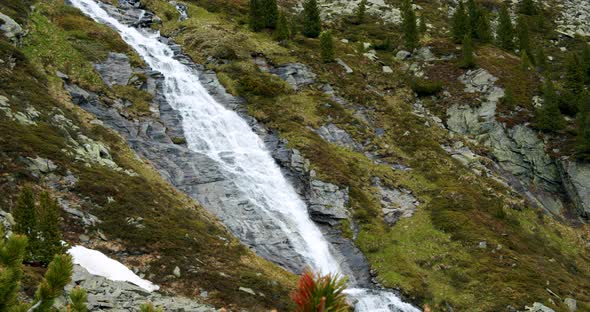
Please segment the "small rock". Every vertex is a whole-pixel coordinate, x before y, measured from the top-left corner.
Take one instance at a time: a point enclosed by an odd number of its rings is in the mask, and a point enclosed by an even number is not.
[[[347,44],[345,43],[349,43],[349,40],[348,39],[344,39],[344,38],[340,40],[341,42]]]
[[[80,234],[79,236],[79,240],[84,243],[86,243],[90,241],[90,237],[88,235],[84,234]]]
[[[239,287],[239,291],[242,291],[248,293],[252,295],[256,295],[256,293],[250,288],[243,287]]]
[[[525,310],[529,312],[555,312],[554,310],[538,302],[534,302],[532,307],[525,306]]]
[[[479,241],[478,248],[483,249],[487,248],[487,242],[485,241],[481,241],[480,243]]]
[[[175,277],[180,278],[181,276],[181,272],[179,267],[177,266],[176,266],[173,271],[174,276],[177,276]]]
[[[393,73],[393,71],[391,67],[389,66],[383,66],[382,69],[383,73]]]
[[[411,55],[411,53],[407,51],[403,50],[399,51],[398,51],[396,55],[396,59],[400,60],[404,60],[410,57]]]
[[[570,312],[575,312],[577,309],[577,302],[575,299],[571,298],[567,297],[569,298],[565,298],[564,303],[568,308]]]

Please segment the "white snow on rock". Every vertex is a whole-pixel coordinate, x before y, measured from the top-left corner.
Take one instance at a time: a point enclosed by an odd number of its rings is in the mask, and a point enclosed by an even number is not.
[[[108,257],[101,252],[81,246],[75,246],[68,250],[68,252],[73,258],[73,262],[83,267],[91,274],[101,276],[113,281],[124,281],[132,283],[150,292],[160,289],[159,286],[155,285],[149,281],[141,278],[134,273],[121,263]]]

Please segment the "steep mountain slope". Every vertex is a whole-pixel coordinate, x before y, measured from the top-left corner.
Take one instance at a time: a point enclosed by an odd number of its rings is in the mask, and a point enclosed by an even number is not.
[[[85,245],[99,249],[120,260],[162,286],[165,291],[193,297],[205,291],[208,295],[200,300],[219,305],[233,305],[254,310],[275,307],[288,308],[287,294],[293,285],[293,277],[288,272],[259,258],[233,238],[219,222],[191,199],[171,187],[152,166],[135,155],[120,136],[105,127],[92,116],[71,103],[59,76],[69,75],[68,80],[98,91],[105,98],[114,97],[92,67],[92,62],[106,58],[108,51],[124,52],[140,62],[127,46],[108,28],[94,23],[79,12],[59,2],[37,4],[33,12],[28,12],[29,4],[14,1],[0,5],[0,12],[18,12],[14,19],[28,26],[28,34],[23,38],[22,48],[15,47],[2,37],[2,88],[2,136],[0,140],[2,147],[2,208],[9,212],[15,197],[22,185],[33,184],[36,191],[49,190],[63,205],[64,231],[68,243]],[[265,296],[246,295],[239,287],[255,289]],[[181,270],[178,278],[173,273],[177,266]]]
[[[585,214],[588,198],[573,172],[585,172],[585,163],[556,158],[568,152],[546,153],[552,146],[572,139],[567,131],[543,140],[525,125],[533,113],[532,99],[541,81],[537,74],[521,72],[517,56],[486,44],[477,48],[478,64],[484,70],[466,71],[459,68],[457,46],[447,38],[448,13],[454,1],[418,1],[420,12],[431,25],[421,44],[425,47],[410,57],[402,52],[398,1],[370,2],[366,23],[351,24],[354,1],[321,2],[325,25],[334,31],[337,62],[325,64],[320,60],[318,40],[296,36],[285,45],[277,43],[269,31],[254,33],[248,27],[246,1],[187,1],[175,5],[164,0],[106,1],[128,13],[136,7],[148,8],[158,16],[141,16],[140,22],[159,30],[195,61],[213,72],[203,71],[202,80],[222,102],[243,115],[264,139],[275,158],[308,205],[310,213],[358,279],[398,289],[414,302],[431,304],[435,311],[489,311],[520,310],[536,301],[560,311],[568,311],[564,298],[575,298],[579,312],[590,309],[590,271],[589,228],[579,216]],[[68,243],[84,243],[113,255],[172,292],[193,296],[208,290],[207,302],[257,311],[266,308],[290,309],[286,293],[293,285],[292,275],[260,258],[238,243],[212,216],[171,184],[189,195],[210,164],[186,157],[182,133],[175,128],[175,116],[158,96],[158,79],[112,30],[95,23],[60,1],[41,2],[29,13],[29,3],[10,1],[0,4],[0,10],[28,30],[21,40],[2,38],[1,104],[2,190],[11,195],[30,182],[62,199]],[[444,92],[422,96],[415,84],[425,81],[441,82]],[[502,106],[501,96],[511,86],[520,109]],[[556,46],[546,54],[555,56],[556,72],[560,71],[565,58]],[[585,39],[558,39],[571,50],[584,43]],[[169,159],[199,164],[194,169],[170,164]],[[280,6],[295,13],[299,4],[285,1]],[[9,212],[13,195],[2,200],[2,209]],[[254,295],[239,290],[241,286],[257,291]],[[549,23],[562,14],[550,11]],[[289,255],[289,246],[276,249]],[[494,10],[496,1],[483,3]],[[182,276],[173,277],[177,265]],[[138,158],[130,148],[150,162]]]

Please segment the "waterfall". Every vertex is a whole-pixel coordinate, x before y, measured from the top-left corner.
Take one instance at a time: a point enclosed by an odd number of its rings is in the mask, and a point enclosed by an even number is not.
[[[307,207],[283,175],[262,141],[239,115],[218,103],[203,87],[194,68],[185,65],[173,58],[174,54],[169,46],[159,41],[159,33],[145,31],[125,25],[110,15],[94,0],[69,0],[73,5],[98,22],[107,24],[119,33],[125,42],[131,46],[153,70],[159,71],[164,77],[164,95],[171,106],[181,114],[183,128],[189,149],[206,155],[217,162],[224,170],[231,173],[239,189],[247,194],[254,207],[266,214],[288,235],[296,252],[302,256],[315,271],[323,273],[341,273],[340,266],[330,251],[329,245],[318,228],[308,216]],[[395,311],[410,312],[419,311],[411,305],[404,303],[392,293],[381,291],[354,288],[346,290],[348,294],[357,301],[355,311]]]

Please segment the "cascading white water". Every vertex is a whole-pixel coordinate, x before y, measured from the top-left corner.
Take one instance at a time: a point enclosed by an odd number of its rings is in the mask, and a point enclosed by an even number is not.
[[[165,96],[170,105],[181,114],[183,128],[189,149],[207,155],[218,163],[225,170],[232,173],[240,190],[246,193],[256,208],[266,213],[290,237],[295,249],[314,270],[324,273],[340,273],[339,264],[329,250],[329,244],[309,217],[305,203],[301,200],[293,188],[284,177],[260,138],[253,132],[247,123],[234,112],[225,108],[211,97],[200,83],[197,72],[173,58],[174,54],[170,48],[158,40],[160,34],[145,32],[121,23],[109,14],[94,0],[69,0],[73,5],[98,22],[104,23],[115,29],[121,36],[144,60],[153,69],[162,73],[165,78]],[[350,289],[346,292],[358,301],[355,307],[355,311],[392,311],[413,312],[420,311],[408,304],[403,302],[392,293],[362,289]]]

